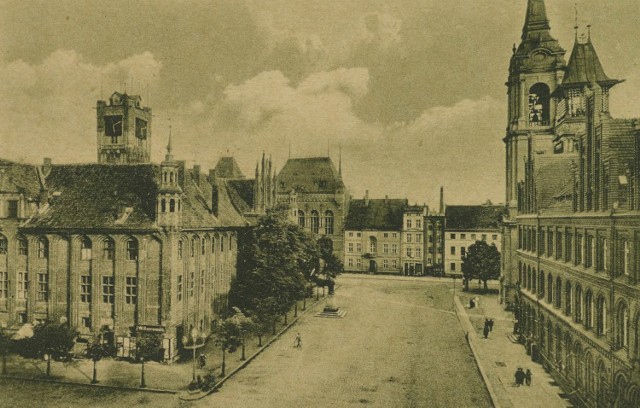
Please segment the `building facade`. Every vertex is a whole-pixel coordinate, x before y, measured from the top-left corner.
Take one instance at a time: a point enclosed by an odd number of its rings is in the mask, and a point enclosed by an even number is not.
[[[325,237],[331,240],[334,253],[338,259],[344,259],[344,223],[349,211],[350,195],[342,179],[341,173],[337,170],[329,157],[314,157],[312,158],[293,158],[289,159],[276,177],[275,191],[277,204],[281,204],[289,206],[292,212],[292,216],[301,226],[309,231],[318,238]]]
[[[164,359],[172,359],[182,347],[183,338],[195,327],[203,335],[210,333],[226,306],[226,296],[236,268],[237,234],[248,223],[235,209],[225,191],[213,189],[211,183],[198,166],[186,170],[184,163],[173,159],[170,140],[166,157],[161,164],[141,163],[149,146],[140,146],[134,157],[121,150],[117,165],[104,163],[75,165],[57,165],[46,159],[42,166],[27,165],[1,160],[0,216],[0,323],[11,328],[46,320],[65,321],[80,332],[80,337],[87,340],[97,337],[114,348],[119,356],[127,357],[135,345],[135,338],[146,332],[163,333]],[[103,137],[100,128],[105,119],[98,118],[98,159],[115,144]],[[105,109],[104,115],[113,115]]]
[[[609,112],[608,101],[610,88],[621,82],[607,77],[598,57],[590,33],[580,37],[576,28],[575,42],[569,62],[549,89],[554,105],[542,98],[542,107],[552,107],[542,133],[532,132],[524,138],[517,160],[511,158],[515,137],[510,132],[505,139],[507,146],[507,163],[521,162],[517,175],[514,168],[507,167],[507,197],[510,201],[509,224],[505,229],[504,251],[510,258],[503,264],[506,283],[512,289],[508,300],[514,308],[518,322],[516,328],[533,358],[541,362],[570,394],[577,406],[640,407],[640,295],[637,248],[640,243],[640,193],[638,187],[640,176],[640,120],[614,119]],[[529,0],[522,43],[533,36],[551,38],[543,0]],[[534,67],[540,53],[553,57],[556,47],[547,47],[543,41],[521,56],[524,64]],[[512,121],[530,129],[536,126],[529,113],[523,117],[515,112],[509,114]],[[541,66],[540,81],[555,71],[551,66]],[[512,60],[511,76],[517,77],[520,73]],[[521,105],[535,97],[530,89]]]
[[[467,249],[477,241],[485,241],[490,245],[494,244],[501,253],[501,223],[506,211],[504,206],[496,206],[489,204],[484,205],[464,206],[447,206],[445,213],[445,240],[446,244],[445,259],[445,269],[448,274],[462,274],[462,257],[466,255]]]

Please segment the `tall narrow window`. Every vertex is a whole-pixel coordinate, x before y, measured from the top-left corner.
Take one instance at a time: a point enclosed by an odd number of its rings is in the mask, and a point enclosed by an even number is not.
[[[19,238],[18,241],[18,255],[24,255],[24,256],[28,255],[28,243],[26,239],[24,238]]]
[[[204,293],[205,287],[205,270],[203,269],[200,274],[200,293]]]
[[[201,245],[201,255],[205,255],[206,247],[206,242],[204,238],[203,237],[200,241]]]
[[[18,284],[17,295],[18,299],[27,299],[29,286],[28,279],[28,273],[26,272],[18,272]]]
[[[180,240],[178,242],[178,259],[182,259],[183,257],[183,242],[184,241]]]
[[[138,256],[138,245],[137,241],[133,239],[129,239],[126,244],[127,252],[127,256],[128,260],[137,260]]]
[[[183,293],[183,275],[178,275],[177,278],[177,300],[178,302],[182,301]]]
[[[48,243],[46,239],[45,238],[41,238],[40,240],[39,238],[37,245],[38,253],[38,257],[42,259],[48,258]]]
[[[193,272],[190,273],[189,292],[189,297],[193,297],[194,295],[195,277],[195,273]]]
[[[48,299],[48,274],[45,270],[44,272],[39,272],[38,275],[38,283],[37,300],[40,301],[47,301]]]
[[[161,212],[164,213],[166,212],[166,199],[162,198],[164,199],[161,199]],[[166,177],[166,172],[165,174],[165,179]]]
[[[80,295],[80,299],[82,303],[91,303],[92,285],[92,280],[90,275],[82,275],[81,278]]]
[[[332,211],[328,210],[326,210],[324,216],[325,214],[325,223],[324,221],[325,227],[325,234],[328,235],[333,235],[334,233],[334,215]]]
[[[109,239],[108,239],[103,242],[103,253],[104,259],[109,260],[114,260],[115,258],[115,244],[113,240]]]
[[[175,212],[175,199],[170,199],[169,202],[169,212],[171,213]]]
[[[81,260],[88,260],[92,259],[92,242],[86,237],[81,240]]]
[[[8,242],[6,238],[4,236],[0,235],[0,255],[6,255],[8,252]]]
[[[317,211],[313,210],[312,212],[311,210],[311,225],[310,225],[312,233],[319,233],[319,215]]]
[[[7,299],[8,297],[8,273],[6,272],[0,272],[0,299]]]
[[[629,241],[625,240],[623,243],[623,272],[625,276],[629,276],[630,259],[631,253],[630,245]]]
[[[136,304],[138,291],[137,284],[137,277],[126,277],[125,296],[125,300],[126,304],[132,305]]]
[[[113,276],[103,276],[102,281],[102,297],[103,303],[108,304],[114,304],[115,296],[115,280]]]
[[[190,257],[195,257],[195,239],[192,238],[190,241]]]

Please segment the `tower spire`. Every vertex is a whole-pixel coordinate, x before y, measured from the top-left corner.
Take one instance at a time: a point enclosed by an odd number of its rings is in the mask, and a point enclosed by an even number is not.
[[[544,0],[528,0],[527,12],[524,26],[522,39],[524,40],[527,35],[535,31],[546,30],[550,30],[549,19],[548,21]]]
[[[170,124],[169,129],[169,135],[167,147],[167,152],[165,158],[166,161],[171,161],[173,160],[172,147],[172,127]]]

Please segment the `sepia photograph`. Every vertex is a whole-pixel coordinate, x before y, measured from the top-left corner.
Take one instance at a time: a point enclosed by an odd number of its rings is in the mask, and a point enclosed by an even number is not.
[[[421,408],[640,408],[640,46],[640,2],[631,0],[0,0],[0,407],[190,407],[261,408],[306,407]]]

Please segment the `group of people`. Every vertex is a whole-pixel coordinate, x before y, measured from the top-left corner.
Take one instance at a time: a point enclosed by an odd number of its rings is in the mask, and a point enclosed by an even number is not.
[[[517,387],[521,386],[521,385],[525,384],[530,387],[532,380],[532,375],[531,370],[527,368],[526,372],[520,367],[518,367],[515,373],[515,382]]]
[[[494,324],[493,319],[485,318],[485,320],[483,332],[484,338],[487,339],[490,332],[492,331],[493,327]]]

